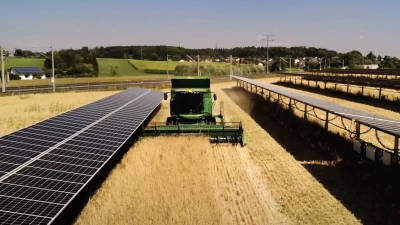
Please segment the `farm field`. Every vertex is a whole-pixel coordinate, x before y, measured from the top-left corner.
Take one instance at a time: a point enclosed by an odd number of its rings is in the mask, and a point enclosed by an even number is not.
[[[243,121],[249,144],[244,148],[224,144],[216,145],[209,144],[207,140],[201,137],[178,137],[170,138],[160,137],[143,140],[131,148],[122,161],[114,170],[96,194],[92,197],[75,224],[96,224],[102,221],[117,221],[122,224],[128,224],[133,221],[138,224],[358,224],[359,220],[325,189],[308,171],[245,112],[226,95],[222,89],[231,87],[233,83],[212,85],[219,98],[224,101],[228,121]],[[164,121],[168,113],[168,104],[166,101],[153,121]],[[331,161],[316,160],[309,163],[329,167],[335,164]],[[251,102],[241,99],[249,110],[253,109]],[[299,149],[308,148],[300,144]]]
[[[301,139],[294,137],[274,123],[262,124],[253,117],[260,110],[247,95],[230,89],[236,82],[212,84],[213,89],[224,103],[227,121],[242,121],[249,144],[244,148],[227,144],[211,144],[203,137],[166,137],[148,138],[135,144],[111,173],[100,189],[92,197],[74,224],[362,224],[382,224],[383,216],[380,212],[379,204],[371,202],[371,193],[363,194],[363,190],[353,182],[349,185],[336,167],[341,162],[340,158],[334,159],[324,156],[312,149]],[[46,98],[51,94],[41,95],[37,94],[21,99],[19,95],[1,99],[15,98],[7,102],[7,107],[0,107],[0,115],[14,114],[16,118],[7,117],[11,122],[37,116],[36,121],[58,114],[54,110],[56,102],[46,102]],[[55,95],[54,99],[63,99],[60,112],[71,109],[111,94],[113,92],[96,92],[94,93],[71,93]],[[163,102],[161,109],[152,121],[164,121],[169,112],[168,102]],[[309,93],[307,94],[355,107],[364,107],[364,105]],[[389,117],[394,117],[396,113],[379,110],[365,106],[365,110],[374,110]],[[15,114],[28,111],[32,107],[32,114],[25,116]],[[7,129],[9,133],[22,127],[14,125]],[[41,113],[34,108],[45,109],[40,118],[36,115]],[[278,78],[260,80],[274,83]],[[279,134],[279,139],[271,134],[272,130]],[[257,116],[266,119],[264,113]],[[219,108],[218,102],[214,108]],[[0,106],[5,102],[1,101]]]
[[[167,70],[167,61],[157,61],[137,60],[130,60],[131,63],[140,70],[150,69],[163,70]],[[168,66],[169,70],[174,70],[177,65],[197,65],[197,62],[187,62],[189,61],[182,62],[174,61],[170,61]],[[229,65],[229,63],[221,62],[208,62],[210,63],[205,62],[201,62],[199,63],[203,66],[225,66]]]
[[[111,82],[128,81],[153,80],[156,80],[167,79],[165,75],[140,75],[136,76],[112,76],[106,77],[108,76],[100,77],[74,78],[57,78],[55,79],[56,83],[56,86],[65,84],[86,83]],[[19,87],[26,86],[43,85],[47,85],[52,86],[51,79],[36,79],[32,80],[11,80],[7,86],[8,87]]]
[[[99,76],[101,77],[108,76],[112,76],[111,71],[111,67],[118,67],[116,70],[117,73],[116,76],[144,76],[148,75],[144,73],[140,71],[139,71],[130,65],[128,59],[117,59],[101,58],[97,58],[97,60],[99,67]],[[152,74],[147,74],[150,75]]]
[[[5,61],[4,59],[5,67],[5,68],[9,69],[12,67],[38,67],[43,68],[45,59],[41,58],[24,58],[8,57]]]
[[[36,94],[23,95],[3,97],[0,102],[0,136],[2,136],[17,130],[36,123],[59,114],[84,105],[116,93],[118,92],[107,91],[109,92],[102,92],[62,93]]]

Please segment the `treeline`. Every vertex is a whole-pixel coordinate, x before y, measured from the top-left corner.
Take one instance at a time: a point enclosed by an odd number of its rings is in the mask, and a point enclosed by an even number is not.
[[[54,62],[55,74],[59,77],[66,77],[64,76],[73,77],[89,77],[98,75],[99,71],[98,63],[96,59],[96,55],[86,47],[84,47],[78,50],[68,49],[58,51],[54,51]],[[46,53],[47,57],[44,63],[44,66],[47,74],[51,74],[52,65],[51,58],[51,52]]]
[[[194,49],[172,46],[112,46],[108,47],[96,47],[92,49],[97,58],[118,58],[161,61],[167,61],[167,54],[169,59],[174,61],[195,59],[198,54],[201,60],[210,59],[224,61],[231,55],[235,58],[240,58],[240,63],[251,64],[265,63],[267,56],[267,51],[266,47],[258,47],[252,46],[246,47],[224,48],[212,48]],[[364,68],[362,65],[378,64],[380,68],[400,69],[400,61],[397,57],[375,55],[371,52],[364,56],[356,50],[345,53],[339,53],[333,50],[329,50],[324,48],[320,48],[300,46],[296,47],[281,47],[269,47],[268,51],[270,59],[280,62],[280,66],[278,65],[273,66],[270,64],[272,71],[280,68],[285,69],[290,63],[292,67],[300,67],[308,69],[313,69],[326,68],[324,69],[345,67],[352,68]],[[295,59],[305,59],[300,62],[295,62]]]
[[[171,60],[177,61],[182,59],[189,60],[188,55],[192,57],[199,55],[203,59],[209,58],[218,59],[227,59],[231,54],[233,57],[246,58],[256,58],[265,59],[267,48],[265,47],[257,47],[253,46],[249,47],[221,48],[190,49],[181,47],[167,46],[112,46],[110,47],[96,47],[92,49],[98,58],[118,58],[152,60],[167,61],[167,54]],[[308,57],[325,57],[329,58],[339,55],[336,51],[320,48],[308,47],[310,48],[304,47],[269,47],[269,58],[292,56],[293,58]]]

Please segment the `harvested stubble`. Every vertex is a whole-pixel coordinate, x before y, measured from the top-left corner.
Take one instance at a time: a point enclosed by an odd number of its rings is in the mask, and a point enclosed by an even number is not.
[[[385,99],[393,101],[397,101],[400,97],[400,92],[397,90],[382,88],[381,93],[382,97],[385,96]],[[374,97],[375,98],[379,98],[379,88],[367,86],[365,86],[363,91],[363,95],[366,96]],[[361,86],[351,85],[349,87],[349,93],[354,94],[361,94],[362,89]],[[318,86],[315,81],[310,81],[309,84],[310,87],[317,87],[324,89],[324,85],[323,82],[318,82]],[[347,92],[347,84],[338,84],[337,83],[336,90],[344,92]],[[326,88],[328,89],[335,90],[335,85],[332,83],[327,83]],[[308,82],[306,80],[302,81],[303,86],[308,86]],[[297,84],[300,84],[300,81],[297,81]]]
[[[319,94],[309,92],[286,87],[280,87],[284,88],[321,99],[350,107],[379,115],[384,116],[391,119],[400,120],[400,114],[394,111],[386,109],[378,108],[373,106],[346,100],[326,96]],[[394,147],[394,136],[384,133],[380,131],[375,132],[375,130],[361,124],[361,139],[371,143],[376,146],[380,148],[391,150],[391,152]],[[330,123],[328,127],[329,132],[338,133],[345,137],[350,139],[350,134],[349,130],[353,132],[355,131],[355,121],[351,121],[347,119],[342,119],[333,115],[329,116]],[[309,118],[315,122],[319,123],[323,128],[324,124],[325,116],[325,111],[316,109],[309,112]],[[304,110],[304,104],[300,103],[296,103],[294,107],[294,113],[300,117],[303,117],[304,113],[299,109]],[[285,104],[289,104],[289,99],[284,99]],[[310,105],[307,109],[310,110]]]
[[[220,88],[231,87],[234,83],[213,85],[213,89],[225,103],[225,109],[228,121],[241,120],[247,133],[248,145],[244,148],[225,144],[212,145],[203,137],[161,137],[146,139],[136,144],[127,154],[109,176],[103,185],[90,200],[77,220],[75,224],[359,224],[358,220],[336,199],[297,161],[261,127],[226,95]],[[156,116],[153,121],[164,121],[169,108],[165,102],[159,111],[163,116]],[[314,162],[328,166],[325,162]],[[242,98],[251,105],[247,107],[255,107]]]

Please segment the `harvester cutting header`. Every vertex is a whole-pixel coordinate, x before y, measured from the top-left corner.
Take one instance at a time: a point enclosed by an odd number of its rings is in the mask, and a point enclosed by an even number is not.
[[[183,134],[184,135],[205,135],[209,136],[210,141],[214,143],[222,143],[226,142],[233,143],[239,143],[243,146],[247,144],[243,128],[241,122],[225,122],[223,111],[223,102],[220,103],[220,110],[219,114],[213,115],[213,106],[217,98],[216,94],[211,91],[210,86],[210,77],[190,77],[176,76],[171,79],[170,106],[170,115],[165,122],[150,123],[144,130],[143,137],[150,136]],[[164,100],[168,100],[168,93],[164,93]]]

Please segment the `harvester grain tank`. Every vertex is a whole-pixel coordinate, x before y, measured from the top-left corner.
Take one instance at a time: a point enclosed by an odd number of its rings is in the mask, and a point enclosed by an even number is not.
[[[247,144],[244,131],[241,122],[226,122],[223,113],[223,102],[220,102],[220,110],[219,114],[213,114],[213,109],[217,98],[216,94],[211,91],[210,86],[210,78],[201,76],[194,77],[176,76],[171,79],[170,104],[170,116],[163,122],[150,123],[143,131],[143,137],[163,135],[205,135],[209,136],[210,141],[221,143],[225,142],[234,143],[239,143],[243,146]],[[164,93],[164,100],[168,100],[168,93]]]

